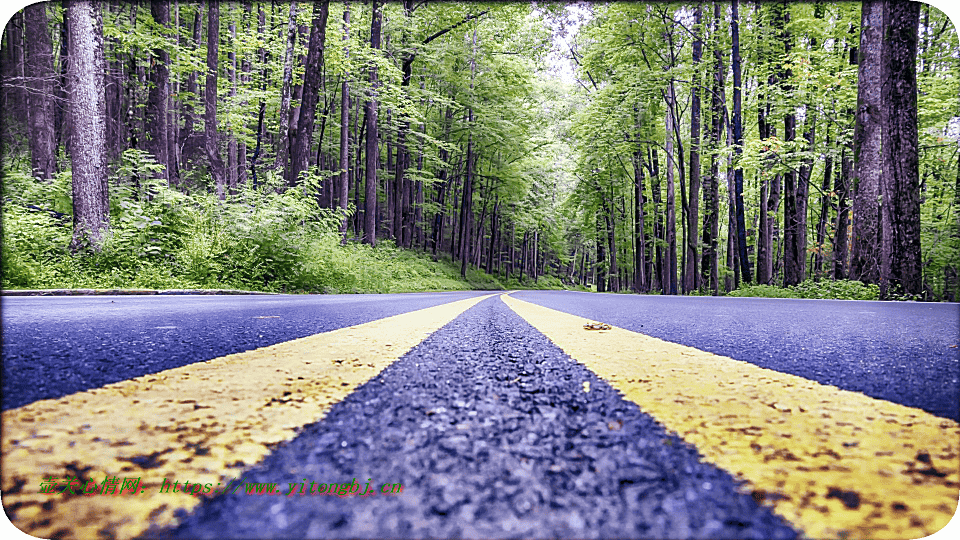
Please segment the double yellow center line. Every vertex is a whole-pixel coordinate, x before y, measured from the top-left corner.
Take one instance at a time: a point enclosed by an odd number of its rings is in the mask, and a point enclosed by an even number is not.
[[[162,479],[186,478],[197,484],[226,484],[270,453],[273,445],[293,438],[301,427],[320,420],[332,406],[451,320],[490,295],[459,301],[168,370],[52,400],[44,400],[2,413],[3,503],[16,526],[33,535],[43,537],[66,536],[75,538],[134,537],[152,526],[175,526],[174,511],[196,507],[202,499],[186,493],[160,493]],[[149,484],[141,494],[67,497],[39,493],[39,483],[46,477],[76,477],[79,470],[85,478],[98,482],[107,477],[140,477]]]
[[[2,413],[3,503],[19,528],[38,536],[96,537],[103,534],[128,539],[151,527],[176,526],[175,510],[194,508],[203,499],[185,494],[159,493],[162,478],[190,478],[199,483],[225,483],[264,458],[276,444],[293,438],[303,426],[320,420],[330,407],[454,318],[489,296],[455,302],[144,376],[54,400],[40,401]],[[941,529],[954,513],[960,488],[960,426],[921,411],[620,329],[584,331],[584,319],[501,295],[502,301],[572,357],[599,375],[667,427],[698,449],[703,458],[743,480],[743,489],[812,538],[918,538]],[[62,497],[39,493],[37,486],[44,477],[77,475],[96,481],[108,476],[142,477],[149,487],[140,495]]]
[[[597,374],[667,428],[695,446],[705,459],[745,481],[743,489],[812,538],[921,538],[942,529],[955,513],[960,493],[960,428],[956,422],[915,409],[665,341],[615,327],[607,331],[584,331],[582,318],[505,296],[501,297],[508,306],[572,357]]]

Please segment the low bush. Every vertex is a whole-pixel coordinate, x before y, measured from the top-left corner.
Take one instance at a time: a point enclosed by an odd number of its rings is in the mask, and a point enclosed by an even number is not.
[[[787,298],[820,299],[873,300],[877,300],[879,296],[879,287],[852,280],[822,280],[818,281],[807,280],[797,285],[785,288],[768,285],[747,285],[727,294],[727,296],[746,297]]]

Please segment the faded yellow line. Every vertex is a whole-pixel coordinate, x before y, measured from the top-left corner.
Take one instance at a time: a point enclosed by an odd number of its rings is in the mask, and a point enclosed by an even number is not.
[[[568,354],[606,380],[630,400],[696,448],[705,459],[745,481],[744,489],[812,538],[920,538],[944,528],[955,512],[960,492],[959,431],[958,423],[919,410],[738,361],[615,327],[608,331],[584,331],[585,319],[505,296],[504,302]]]
[[[152,526],[175,526],[174,511],[194,508],[201,500],[191,495],[158,492],[163,479],[225,485],[268,454],[273,445],[293,438],[301,427],[321,419],[330,407],[448,322],[490,295],[459,301],[148,375],[58,399],[40,401],[2,413],[2,473],[3,505],[15,526],[37,537],[130,538]],[[142,494],[76,496],[39,493],[44,477],[74,477],[78,474],[101,484],[106,477],[141,478]]]

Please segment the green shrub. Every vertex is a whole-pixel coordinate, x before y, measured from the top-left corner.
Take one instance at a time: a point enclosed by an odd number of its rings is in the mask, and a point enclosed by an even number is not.
[[[744,297],[787,298],[820,299],[876,300],[880,297],[878,285],[868,285],[858,281],[848,280],[823,280],[819,281],[807,280],[797,285],[785,288],[768,285],[747,285],[727,294],[727,296]]]

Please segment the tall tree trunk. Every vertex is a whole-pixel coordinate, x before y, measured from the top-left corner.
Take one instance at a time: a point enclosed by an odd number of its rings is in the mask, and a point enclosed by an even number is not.
[[[836,190],[838,197],[838,208],[835,227],[835,234],[833,242],[834,266],[833,270],[834,278],[838,280],[847,278],[848,274],[847,256],[848,246],[847,241],[849,221],[849,209],[848,205],[849,185],[853,167],[852,161],[847,148],[843,148],[841,155],[841,165],[836,184]]]
[[[824,250],[828,220],[831,206],[830,204],[831,179],[833,172],[833,156],[830,152],[830,132],[828,131],[826,136],[825,145],[828,151],[824,161],[824,176],[821,184],[820,203],[820,211],[817,225],[816,236],[817,247],[816,248],[813,266],[814,277],[817,279],[823,274]]]
[[[54,85],[56,78],[46,3],[38,3],[24,8],[26,65],[29,75],[27,82],[29,90],[26,99],[29,118],[29,135],[32,171],[42,179],[51,180],[57,170],[56,157]]]
[[[850,278],[868,283],[878,283],[880,278],[881,225],[880,188],[882,170],[881,79],[881,66],[886,60],[882,58],[883,36],[883,0],[863,0],[861,15],[860,42],[857,55],[858,69],[858,92],[853,155],[855,166],[852,182],[853,193],[852,234],[852,254],[850,262]]]
[[[800,205],[798,198],[798,179],[796,171],[791,166],[784,174],[784,286],[791,286],[800,283],[803,279],[802,265],[806,253],[796,253],[798,243],[797,237],[806,233],[800,229],[799,217]],[[788,112],[784,116],[784,141],[789,143],[795,140],[796,132],[796,118],[792,110],[792,105],[788,105]],[[788,101],[792,98],[793,89],[791,84],[787,83],[792,77],[792,70],[785,68],[781,80],[781,84]],[[792,35],[784,30],[781,34],[785,51],[784,62],[786,62],[792,48]],[[784,3],[778,6],[781,10],[780,22],[783,28],[790,22],[789,7]]]
[[[894,0],[883,0],[883,41],[881,73],[882,172],[881,177],[881,239],[880,298],[890,298],[900,294],[919,295],[923,292],[921,254],[920,221],[920,200],[916,57],[918,35],[919,3]]]
[[[465,277],[470,245],[473,212],[472,207],[474,172],[476,158],[474,150],[472,132],[474,119],[472,107],[469,107],[467,120],[468,132],[467,152],[466,157],[467,161],[461,213],[461,240],[460,247],[461,277]],[[470,89],[473,90],[476,65],[477,29],[474,27],[472,35],[471,78]]]
[[[732,51],[733,85],[733,107],[732,116],[733,132],[736,161],[734,172],[734,196],[736,208],[736,215],[738,246],[738,256],[743,280],[748,283],[751,281],[750,267],[747,250],[743,194],[743,170],[740,162],[743,144],[741,94],[742,90],[741,71],[741,63],[739,39],[739,11],[738,0],[733,0],[732,7]]]
[[[325,0],[313,3],[313,15],[304,74],[300,107],[295,129],[291,134],[290,162],[286,180],[288,185],[298,185],[300,174],[308,169],[308,163],[312,141],[324,65],[323,51],[325,44],[325,33],[329,10],[329,1]]]
[[[154,156],[158,164],[163,166],[163,170],[155,172],[155,177],[169,183],[171,169],[168,132],[169,75],[170,55],[165,47],[161,46],[153,50],[152,68],[150,74],[150,87],[147,105],[146,135],[148,139],[146,146]],[[158,26],[165,30],[169,25],[169,3],[164,0],[158,0],[150,3],[151,15]]]
[[[667,264],[664,286],[665,294],[677,295],[677,272],[675,196],[674,171],[675,164],[674,151],[674,127],[673,123],[674,119],[675,96],[672,79],[668,85],[667,96],[666,127],[665,134],[665,150],[667,158],[666,169],[667,188],[666,197],[666,224],[665,237],[667,245]]]
[[[217,125],[217,90],[218,68],[219,24],[219,4],[215,2],[208,2],[207,39],[207,69],[205,87],[205,113],[204,118],[205,130],[205,149],[209,164],[209,170],[215,185],[217,195],[220,200],[225,200],[225,177],[224,164],[220,156]]]
[[[197,137],[194,132],[197,116],[195,105],[196,100],[188,99],[181,110],[183,125],[179,131],[178,144],[182,149],[181,158],[185,164],[199,151]],[[201,46],[202,22],[202,10],[200,5],[196,6],[192,25],[191,46],[194,50],[199,50]],[[199,75],[197,71],[191,71],[187,77],[185,88],[187,95],[199,95],[198,82]]]
[[[109,232],[109,196],[107,174],[105,119],[106,112],[104,82],[104,56],[101,12],[97,1],[67,1],[66,15],[68,19],[68,68],[67,85],[68,105],[72,128],[70,149],[72,172],[73,217],[74,230],[70,248],[76,250],[88,246],[96,251],[100,250],[104,236]]]
[[[278,130],[279,141],[274,168],[285,174],[288,168],[290,137],[290,117],[291,97],[293,82],[293,73],[294,51],[297,34],[297,0],[290,0],[289,14],[286,38],[287,36],[284,58],[284,68],[281,89],[281,100],[278,118],[280,123]]]
[[[644,225],[644,176],[642,160],[642,150],[638,148],[633,156],[634,178],[634,264],[633,287],[634,292],[643,293],[649,290],[645,265],[645,257],[646,247]],[[571,270],[573,262],[571,260]]]
[[[237,138],[232,124],[228,119],[227,126],[228,133],[227,142],[227,165],[226,169],[227,183],[231,194],[235,194],[237,190],[239,175]],[[232,17],[231,17],[228,27],[230,35],[230,39],[228,51],[227,77],[230,84],[230,89],[228,93],[229,99],[229,103],[233,103],[237,89],[237,60],[235,51],[236,47],[236,24]]]
[[[349,88],[348,75],[345,70],[341,87],[341,95],[340,140],[338,197],[339,207],[342,213],[342,219],[340,227],[342,241],[346,243],[348,219],[347,213],[348,207],[349,187]],[[342,39],[344,46],[344,58],[349,58],[349,31],[350,15],[349,2],[345,2],[343,13],[343,34]]]
[[[596,246],[597,255],[596,264],[596,274],[595,281],[597,288],[597,292],[606,292],[606,287],[608,282],[607,277],[609,273],[609,269],[606,251],[607,244],[605,230],[604,231],[605,221],[602,209],[598,209],[596,217],[596,229],[597,233]]]
[[[689,172],[690,183],[689,197],[687,205],[687,232],[685,237],[686,251],[685,289],[689,292],[700,288],[698,237],[699,205],[701,184],[700,157],[700,133],[701,129],[700,106],[700,74],[699,66],[702,56],[702,38],[703,30],[700,26],[702,22],[702,4],[697,4],[694,13],[694,22],[699,27],[693,45],[693,68],[695,75],[695,79],[691,89],[690,151]]]
[[[370,94],[366,103],[365,121],[366,125],[366,145],[364,219],[364,242],[372,245],[376,245],[377,182],[378,154],[378,145],[379,141],[377,123],[378,96],[379,88],[377,66],[372,62],[369,68]],[[371,47],[375,52],[380,49],[382,14],[382,4],[376,0],[372,1],[371,36],[370,43]]]
[[[724,103],[725,71],[723,67],[723,50],[719,47],[714,47],[714,67],[711,97],[711,129],[710,133],[711,155],[710,173],[703,188],[704,194],[703,247],[702,273],[705,280],[709,275],[709,286],[715,296],[719,294],[719,241],[720,201],[719,188],[720,182],[718,157],[715,152],[720,149],[720,138],[724,123]],[[712,24],[713,33],[717,34],[721,18],[720,3],[714,3],[714,14]]]

